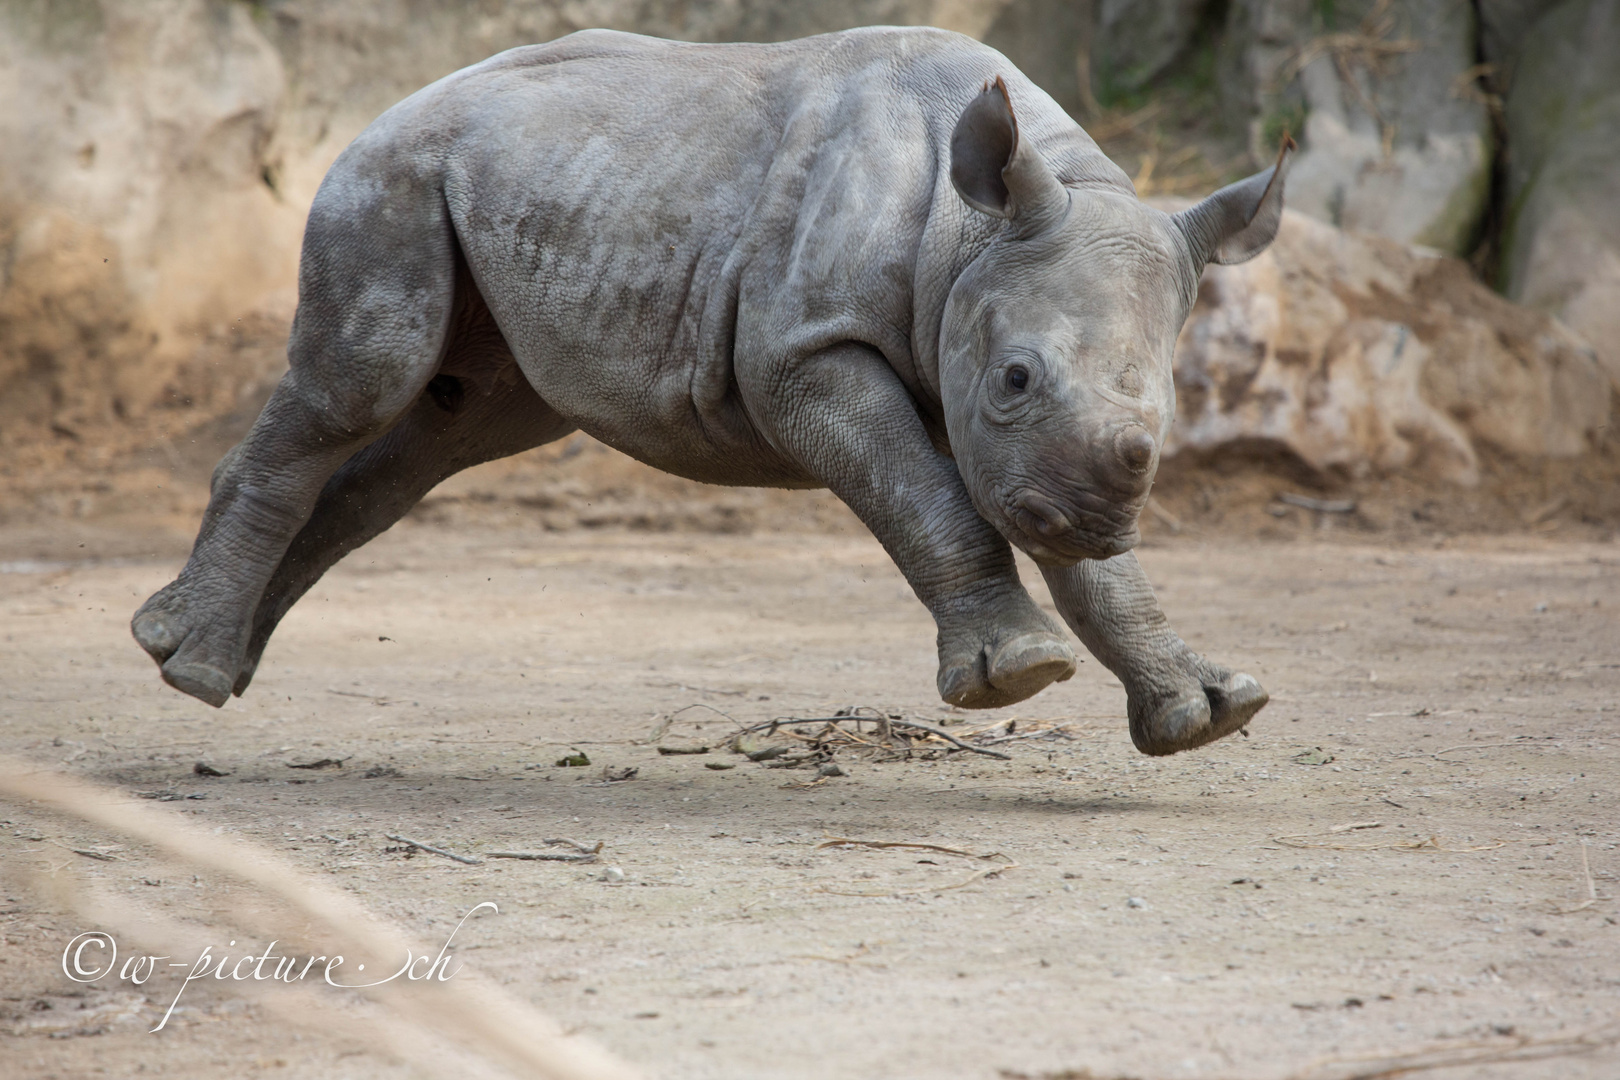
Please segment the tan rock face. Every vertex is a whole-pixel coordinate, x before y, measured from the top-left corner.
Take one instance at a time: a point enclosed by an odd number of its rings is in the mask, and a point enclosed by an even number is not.
[[[295,304],[298,254],[307,208],[331,160],[382,110],[435,79],[505,49],[599,26],[695,40],[788,38],[870,23],[929,23],[981,36],[1008,13],[1053,0],[854,0],[834,5],[722,0],[664,4],[598,0],[541,0],[531,3],[410,3],[405,0],[141,0],[52,0],[0,6],[0,214],[0,446],[34,445],[52,439],[97,441],[118,430],[136,443],[148,438],[130,426],[146,422],[154,435],[172,427],[166,406],[194,403],[213,413],[231,409],[238,392],[263,381],[265,334],[246,353],[228,344],[245,326],[286,326]]]
[[[266,160],[284,90],[281,62],[257,30],[246,5],[160,0],[137,5],[81,3],[6,5],[0,12],[0,98],[13,106],[0,111],[0,318],[0,438],[9,443],[44,425],[70,432],[140,417],[175,393],[175,377],[202,335],[226,332],[234,319],[273,308],[290,315],[302,208],[287,204],[265,181]]]
[[[1554,319],[1507,302],[1475,281],[1460,261],[1428,257],[1391,242],[1345,233],[1290,210],[1274,247],[1250,263],[1206,270],[1198,301],[1178,342],[1175,363],[1179,413],[1165,454],[1243,452],[1286,456],[1325,476],[1358,477],[1407,469],[1469,485],[1478,479],[1478,447],[1483,444],[1520,457],[1579,455],[1608,420],[1608,382],[1590,347]]]

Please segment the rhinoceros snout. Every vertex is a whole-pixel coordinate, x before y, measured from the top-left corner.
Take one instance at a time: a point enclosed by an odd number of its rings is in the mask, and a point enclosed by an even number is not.
[[[1132,549],[1140,538],[1135,523],[1152,483],[1159,455],[1159,443],[1148,427],[1132,417],[1047,449],[1026,472],[1024,482],[1003,491],[996,516],[1008,538],[1036,559],[1046,563],[1069,564],[1081,559],[1109,558]]]

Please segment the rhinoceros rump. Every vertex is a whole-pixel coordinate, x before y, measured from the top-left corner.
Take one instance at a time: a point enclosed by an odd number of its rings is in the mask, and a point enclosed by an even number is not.
[[[1127,688],[1132,737],[1147,754],[1198,746],[1241,727],[1268,699],[1254,679],[1203,660],[1169,628],[1131,549],[1174,407],[1171,353],[1205,262],[1248,259],[1272,240],[1281,213],[1283,162],[1172,217],[1141,204],[1126,177],[1070,118],[996,52],[962,36],[927,29],[867,29],[772,45],[690,45],[597,30],[501,54],[423,89],[381,116],[334,162],[309,212],[287,373],[244,441],[221,460],[197,541],[182,574],[138,610],[132,630],[172,686],[216,706],[246,689],[277,622],[333,563],[392,524],[451,473],[582,430],[655,467],[710,483],[832,488],[882,542],[938,624],[940,696],[962,707],[1006,706],[1074,673],[1072,648],[1020,585],[1009,541],[1035,557],[1069,626]]]

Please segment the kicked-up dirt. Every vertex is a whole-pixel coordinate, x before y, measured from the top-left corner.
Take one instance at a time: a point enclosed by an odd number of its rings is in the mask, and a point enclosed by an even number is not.
[[[1620,1071],[1620,547],[1526,536],[1444,541],[1155,539],[1140,554],[1173,621],[1195,648],[1256,674],[1274,696],[1244,736],[1163,760],[1136,754],[1125,731],[1123,690],[1098,664],[1014,709],[962,714],[937,702],[932,623],[875,542],[853,530],[732,535],[541,529],[489,520],[436,523],[429,511],[349,557],[288,616],[246,697],[217,712],[166,688],[126,631],[134,607],[175,573],[185,549],[171,532],[14,531],[0,543],[0,750],[128,791],[177,797],[160,808],[271,849],[432,942],[482,901],[500,906],[468,921],[456,938],[464,963],[659,1078],[1231,1078],[1390,1076],[1333,1062],[1439,1050],[1445,1078],[1612,1080]],[[152,1034],[181,977],[77,985],[63,974],[63,947],[95,921],[72,907],[74,891],[94,890],[184,923],[201,949],[226,950],[225,919],[243,886],[160,858],[142,845],[21,803],[0,804],[0,1076],[420,1076],[408,1053],[283,1019],[219,981],[190,987],[164,1031]],[[854,705],[929,723],[1007,754],[841,748],[834,777],[730,753],[723,740],[742,723],[827,716]],[[475,857],[563,836],[603,848],[595,863],[452,861],[387,839],[395,834]],[[710,751],[666,756],[647,741],[668,720],[661,744]],[[828,837],[953,848],[835,846]]]

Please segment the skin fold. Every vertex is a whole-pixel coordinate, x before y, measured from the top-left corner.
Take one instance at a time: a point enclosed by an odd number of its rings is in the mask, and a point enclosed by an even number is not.
[[[216,706],[246,690],[278,620],[338,559],[392,525],[433,486],[456,471],[582,430],[651,466],[708,483],[831,488],[877,536],[937,622],[941,698],[962,707],[1007,706],[1073,674],[1073,648],[1020,584],[1011,545],[1035,558],[1070,629],[1126,686],[1133,739],[1146,754],[1189,749],[1240,728],[1267,700],[1256,680],[1204,660],[1171,631],[1131,550],[1174,409],[1171,355],[1206,261],[1237,262],[1264,250],[1280,221],[1285,161],[1174,216],[1141,204],[1125,176],[1057,105],[992,49],[942,30],[877,28],[771,45],[694,45],[597,30],[501,54],[425,88],[381,116],[334,162],[309,213],[287,373],[246,438],[220,462],[194,551],[179,577],[140,607],[132,630],[172,686]]]

